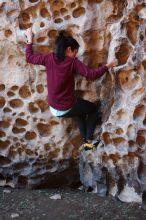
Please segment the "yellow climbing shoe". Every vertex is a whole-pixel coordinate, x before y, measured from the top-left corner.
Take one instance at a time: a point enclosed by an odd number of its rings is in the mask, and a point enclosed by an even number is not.
[[[96,146],[92,143],[85,143],[83,144],[83,148],[86,152],[87,150],[91,150]]]

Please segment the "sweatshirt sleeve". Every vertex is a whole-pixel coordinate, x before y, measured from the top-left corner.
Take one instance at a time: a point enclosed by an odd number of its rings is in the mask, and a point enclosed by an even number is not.
[[[48,55],[43,54],[39,53],[34,54],[33,52],[33,48],[32,47],[33,43],[29,44],[28,45],[27,43],[25,52],[26,60],[27,62],[33,64],[43,65],[45,66],[46,64]]]
[[[88,67],[77,58],[76,57],[74,64],[75,71],[76,73],[81,75],[85,77],[86,77],[87,80],[94,80],[100,77],[107,71],[108,71],[108,67],[104,65],[100,67],[92,69],[91,69]]]

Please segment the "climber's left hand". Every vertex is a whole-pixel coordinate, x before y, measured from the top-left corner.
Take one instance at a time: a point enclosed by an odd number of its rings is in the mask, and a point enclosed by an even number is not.
[[[27,38],[27,42],[28,44],[32,43],[34,34],[33,35],[32,28],[31,26],[30,28],[26,29],[25,34],[25,35]]]

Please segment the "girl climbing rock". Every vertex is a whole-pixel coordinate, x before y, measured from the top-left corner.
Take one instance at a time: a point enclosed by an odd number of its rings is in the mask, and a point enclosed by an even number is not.
[[[88,80],[95,80],[100,77],[111,68],[118,64],[117,63],[116,59],[109,63],[98,68],[92,69],[89,68],[76,57],[79,47],[78,43],[72,36],[68,35],[64,32],[60,32],[55,42],[56,46],[55,52],[46,54],[39,54],[41,53],[34,54],[32,49],[33,43],[33,36],[32,29],[30,28],[24,32],[27,38],[26,55],[26,62],[33,64],[44,65],[46,68],[47,77],[48,99],[48,103],[52,114],[57,117],[63,117],[65,118],[70,117],[75,119],[78,125],[83,142],[83,148],[86,150],[92,149],[96,146],[96,142],[93,139],[93,134],[96,127],[97,121],[99,117],[99,112],[96,104],[75,96],[75,78],[76,74],[80,74]]]

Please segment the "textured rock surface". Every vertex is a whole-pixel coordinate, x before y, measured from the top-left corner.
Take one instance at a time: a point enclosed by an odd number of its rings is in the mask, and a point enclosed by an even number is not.
[[[77,77],[76,88],[79,95],[94,102],[100,100],[103,117],[101,143],[97,150],[88,153],[82,152],[80,160],[80,169],[81,179],[86,187],[91,187],[101,195],[110,194],[117,196],[123,201],[135,201],[140,202],[142,193],[146,191],[146,173],[145,145],[146,139],[146,120],[145,107],[146,103],[145,88],[146,54],[146,0],[123,0],[119,1],[97,0],[82,1],[40,0],[12,0],[0,1],[0,59],[1,63],[0,74],[0,185],[21,186],[35,186],[43,184],[50,178],[61,173],[61,177],[58,182],[69,173],[72,166],[76,169],[76,163],[71,161],[78,158],[78,148],[81,142],[78,130],[71,119],[59,119],[52,117],[48,109],[47,100],[46,77],[44,67],[31,65],[26,63],[24,55],[25,41],[24,30],[33,25],[34,39],[34,51],[46,53],[54,50],[54,39],[59,29],[66,29],[71,32],[81,45],[78,57],[91,67],[112,60],[115,56],[118,60],[118,65],[112,73],[108,73],[96,82],[88,82],[81,77]],[[77,175],[73,172],[72,176]]]

